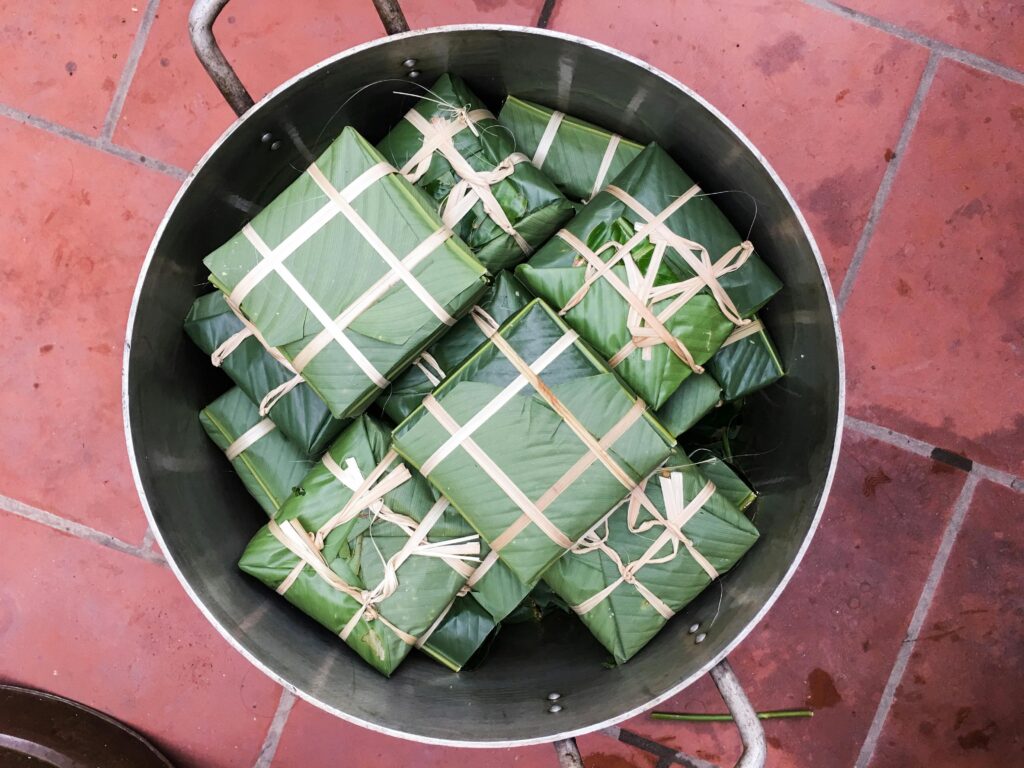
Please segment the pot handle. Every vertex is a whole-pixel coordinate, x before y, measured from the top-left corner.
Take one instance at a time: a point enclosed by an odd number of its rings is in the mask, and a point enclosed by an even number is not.
[[[765,765],[767,753],[766,739],[762,725],[742,686],[727,660],[723,660],[709,671],[738,729],[744,750],[734,768],[761,768]],[[574,737],[556,742],[554,746],[558,757],[560,768],[585,768]]]
[[[218,45],[213,34],[213,23],[230,0],[195,0],[189,15],[188,23],[191,42],[198,58],[225,99],[237,115],[241,116],[254,105],[254,101]],[[409,27],[397,0],[372,0],[388,35],[409,31]]]

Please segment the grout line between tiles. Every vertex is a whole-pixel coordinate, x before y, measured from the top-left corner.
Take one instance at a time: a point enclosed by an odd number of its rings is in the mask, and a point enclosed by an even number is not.
[[[122,540],[99,531],[83,524],[71,521],[6,496],[0,496],[0,510],[46,526],[50,528],[106,547],[122,553],[131,555],[152,563],[167,565],[162,556],[150,550],[129,544]]]
[[[805,4],[843,17],[860,24],[873,28],[909,42],[922,46],[948,59],[996,76],[1017,84],[1024,84],[1024,72],[1005,65],[958,47],[882,19],[827,0],[802,0]]]
[[[120,146],[102,138],[89,136],[78,131],[22,111],[0,103],[0,116],[36,128],[128,161],[136,165],[163,173],[181,181],[188,175],[186,171],[178,167]]]
[[[557,0],[545,0],[538,16],[535,26],[546,29],[549,25]]]
[[[892,161],[888,163],[841,287],[837,301],[838,312],[841,314],[852,291],[866,252],[871,241],[876,227],[889,196],[918,120],[927,95],[933,82],[940,58],[933,50],[929,57],[916,90],[896,145]]]
[[[954,507],[953,513],[947,525],[921,594],[883,692],[870,727],[855,764],[855,768],[866,768],[873,756],[886,721],[915,645],[928,614],[958,535],[964,523],[980,478],[973,473],[968,476]]]
[[[146,531],[141,542],[139,546],[141,550],[150,550],[151,547],[154,540],[153,532],[151,527],[147,526]]]
[[[257,758],[252,768],[270,768],[276,753],[280,740],[296,699],[295,695],[283,688],[277,709],[271,722]]]
[[[100,135],[102,141],[109,142],[112,138],[123,109],[126,98],[140,60],[158,9],[159,0],[149,0],[145,9],[122,72],[121,77],[104,121],[103,129]]]
[[[945,450],[887,427],[861,420],[847,415],[844,420],[845,426],[849,429],[919,456],[936,460],[936,454]],[[970,473],[988,481],[1007,487],[1018,492],[1024,492],[1024,478],[1018,477],[1010,473],[973,461]]]

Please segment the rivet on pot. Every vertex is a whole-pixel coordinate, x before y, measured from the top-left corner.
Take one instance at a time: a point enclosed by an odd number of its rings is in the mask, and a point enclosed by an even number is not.
[[[269,131],[261,136],[261,141],[263,144],[267,144],[271,142],[273,138],[273,136]]]
[[[416,70],[410,70],[412,71],[408,72],[408,77],[412,79],[418,79],[421,75],[420,71]]]
[[[560,698],[560,694],[556,692],[551,692],[553,693],[549,693],[547,697],[549,701],[556,701]]]
[[[559,704],[556,703],[551,705],[548,709],[548,713],[557,713],[562,711],[563,707]]]
[[[698,644],[702,643],[706,638],[707,637],[706,633],[699,633],[695,638],[694,643]]]
[[[412,69],[417,65],[417,60],[411,58],[407,59],[403,62],[403,66],[408,69]]]
[[[279,149],[281,146],[281,141],[274,141],[270,146],[271,151],[275,151]]]
[[[698,631],[700,627],[700,623],[693,623],[689,628],[688,633],[690,634],[694,634]]]

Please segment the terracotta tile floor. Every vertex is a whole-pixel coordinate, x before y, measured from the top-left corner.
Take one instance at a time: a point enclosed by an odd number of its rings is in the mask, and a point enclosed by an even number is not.
[[[1019,689],[1024,680],[1021,585],[1024,524],[1024,265],[1019,254],[1024,227],[1024,4],[862,0],[735,0],[731,2],[590,0],[405,0],[411,26],[464,22],[537,23],[599,40],[645,58],[696,88],[749,134],[791,187],[818,238],[843,309],[849,385],[847,432],[831,503],[803,566],[774,610],[731,659],[756,707],[811,706],[815,720],[768,723],[771,766],[1024,765]],[[184,173],[232,119],[192,54],[185,28],[189,0],[57,3],[0,0],[0,168],[0,329],[0,413],[5,439],[0,440],[0,678],[65,694],[107,711],[149,734],[180,766],[224,766],[555,765],[548,747],[473,753],[415,745],[358,729],[293,700],[226,645],[194,608],[154,550],[129,475],[119,415],[120,350],[132,287],[147,244]],[[216,25],[220,41],[256,96],[330,53],[383,34],[369,0],[317,0],[283,9],[271,0],[235,0]],[[732,727],[666,725],[644,716],[579,741],[589,767],[689,765],[683,753],[731,765],[739,750]],[[670,702],[679,709],[717,709],[713,685],[703,679]]]

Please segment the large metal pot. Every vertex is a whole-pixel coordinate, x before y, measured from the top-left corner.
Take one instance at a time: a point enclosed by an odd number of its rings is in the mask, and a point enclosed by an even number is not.
[[[281,85],[231,126],[189,175],[155,236],[136,290],[125,347],[123,388],[127,439],[138,490],[156,536],[182,585],[216,628],[249,660],[289,689],[327,711],[378,731],[427,742],[469,746],[520,745],[565,739],[629,717],[676,693],[713,668],[765,614],[795,570],[818,523],[834,471],[844,400],[842,361],[834,303],[819,253],[803,218],[782,182],[757,150],[730,122],[683,84],[636,59],[592,42],[539,29],[499,26],[459,26],[400,34],[348,50]],[[383,679],[333,636],[236,569],[237,558],[262,519],[201,429],[195,413],[226,388],[224,380],[190,344],[180,328],[190,302],[206,289],[202,257],[236,231],[289,183],[348,124],[377,141],[410,105],[397,78],[428,83],[445,71],[458,73],[495,106],[506,91],[547,104],[643,141],[658,140],[707,191],[742,189],[757,201],[751,240],[787,286],[764,313],[789,374],[783,382],[759,395],[749,408],[753,443],[741,466],[762,494],[756,520],[763,539],[724,580],[725,599],[718,614],[719,589],[711,589],[680,615],[637,657],[620,668],[603,669],[604,653],[577,622],[516,625],[503,630],[486,664],[477,670],[455,675],[414,653],[391,680]],[[252,103],[208,34],[213,18],[227,0],[200,0],[193,21],[197,47],[228,98],[241,111]],[[717,198],[739,228],[746,229],[754,213],[748,197],[736,194]],[[718,667],[716,682],[730,686],[728,668]],[[557,713],[547,697],[559,693]]]

